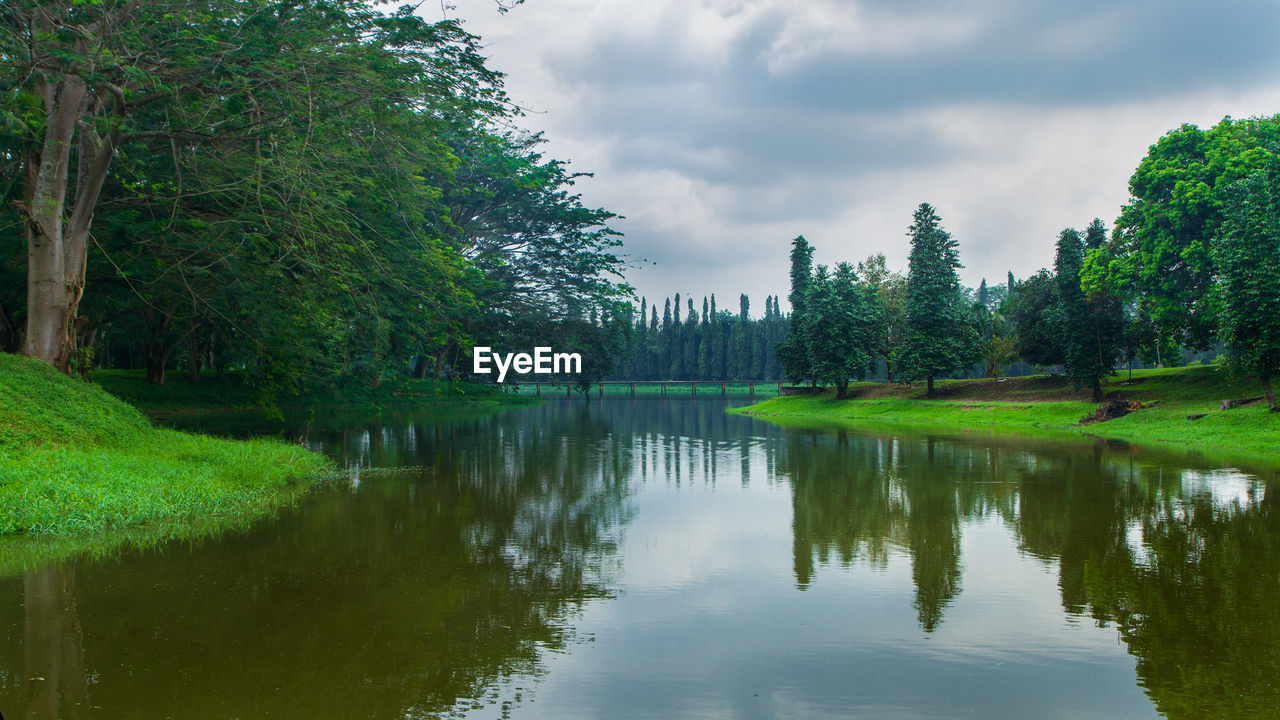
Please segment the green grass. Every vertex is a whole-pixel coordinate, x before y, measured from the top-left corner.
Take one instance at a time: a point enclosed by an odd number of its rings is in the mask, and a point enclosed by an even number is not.
[[[113,545],[128,539],[156,539],[195,531],[204,533],[268,513],[302,494],[327,468],[327,460],[300,447],[273,440],[229,441],[154,427],[140,412],[91,383],[68,378],[42,363],[0,353],[0,546],[4,551],[0,572],[13,571],[15,565]]]
[[[1104,423],[1080,426],[1079,421],[1098,407],[1084,394],[1076,392],[1066,379],[1041,376],[996,380],[958,380],[939,383],[935,399],[923,398],[923,387],[864,383],[853,385],[849,400],[837,401],[831,393],[815,396],[779,397],[732,411],[793,424],[912,428],[952,432],[1022,433],[1043,436],[1096,436],[1166,449],[1190,452],[1215,460],[1271,469],[1280,468],[1280,414],[1270,413],[1263,403],[1221,412],[1220,400],[1261,395],[1261,389],[1253,378],[1234,379],[1218,366],[1135,371],[1130,383],[1127,373],[1106,383],[1105,392],[1152,406]],[[1188,415],[1209,413],[1199,420],[1189,420]]]

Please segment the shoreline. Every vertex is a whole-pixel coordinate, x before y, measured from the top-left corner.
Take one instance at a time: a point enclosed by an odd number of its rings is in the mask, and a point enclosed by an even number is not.
[[[156,421],[166,418],[231,417],[243,412],[264,420],[281,411],[234,404],[247,393],[209,382],[201,383],[202,398],[192,398],[189,387],[174,393],[195,401],[183,404],[170,397],[136,407],[96,382],[69,378],[41,362],[6,354],[0,356],[0,525],[0,577],[81,556],[99,557],[176,540],[195,540],[233,531],[293,506],[332,475],[335,467],[325,456],[277,438],[231,439],[165,427]],[[378,397],[361,397],[345,403],[326,396],[309,405],[284,406],[289,412],[325,409],[380,412],[383,408],[418,407],[499,409],[534,404],[538,401],[466,389],[461,394],[397,395],[399,384]]]
[[[1023,435],[1068,439],[1121,441],[1137,448],[1192,454],[1208,460],[1272,472],[1280,468],[1280,414],[1270,412],[1263,402],[1228,410],[1219,410],[1221,400],[1255,395],[1249,383],[1225,378],[1217,367],[1202,366],[1136,372],[1132,381],[1115,379],[1103,386],[1110,396],[1142,403],[1145,407],[1114,419],[1083,425],[1079,423],[1100,405],[1074,397],[1075,392],[1063,379],[1044,376],[998,380],[953,380],[940,383],[936,398],[925,398],[917,388],[862,382],[850,386],[850,398],[836,401],[833,391],[815,395],[781,396],[747,406],[732,408],[728,412],[793,426],[840,428],[856,430],[890,429],[961,434]],[[1193,421],[1187,416],[1204,414]]]

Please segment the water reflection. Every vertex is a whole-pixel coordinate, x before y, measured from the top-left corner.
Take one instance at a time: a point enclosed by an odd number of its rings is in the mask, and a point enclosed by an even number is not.
[[[1138,679],[1160,712],[1171,718],[1254,718],[1271,716],[1280,700],[1280,525],[1275,474],[1258,479],[1234,471],[1184,467],[1163,458],[1135,457],[1133,450],[1100,444],[1071,451],[1028,443],[876,437],[798,432],[788,436],[780,471],[789,474],[794,492],[794,571],[798,588],[809,588],[820,565],[860,561],[885,569],[897,553],[911,563],[918,623],[925,632],[935,631],[960,591],[963,565],[983,558],[961,558],[960,537],[964,525],[995,516],[1014,532],[1020,550],[1056,566],[1062,607],[1070,616],[1087,616],[1103,628],[1113,623],[1137,663]]]
[[[503,421],[416,422],[326,433],[340,459],[368,466],[402,462],[416,469],[365,476],[357,488],[341,487],[322,492],[297,509],[240,536],[61,570],[49,568],[26,578],[25,614],[20,619],[4,610],[0,710],[11,716],[18,707],[29,717],[67,717],[88,698],[96,717],[190,717],[420,717],[485,706],[502,679],[537,677],[540,657],[573,644],[568,621],[588,599],[608,597],[612,546],[625,513],[630,448],[603,425],[569,414]]]
[[[515,411],[312,415],[289,426],[290,437],[333,455],[347,478],[247,533],[97,562],[83,561],[0,580],[0,709],[9,717],[231,717],[640,716],[696,714],[717,717],[891,715],[913,717],[1062,715],[1266,718],[1280,699],[1280,532],[1275,475],[1252,476],[1115,446],[790,430],[724,413],[720,402],[671,398],[550,403]],[[1045,606],[1049,620],[1007,610]],[[1117,664],[1117,638],[1137,665]]]

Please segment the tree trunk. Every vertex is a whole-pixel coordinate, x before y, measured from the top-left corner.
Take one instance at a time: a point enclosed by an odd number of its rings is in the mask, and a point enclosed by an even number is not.
[[[418,379],[424,379],[430,369],[430,357],[424,354],[419,354],[416,359],[413,372],[413,376]]]
[[[1103,401],[1103,394],[1100,379],[1095,377],[1092,387],[1092,401],[1096,403]]]
[[[846,380],[842,380],[836,382],[837,394],[837,399],[842,400],[847,398],[847,393],[849,382]]]
[[[161,348],[148,348],[146,378],[148,382],[154,385],[162,386],[166,384],[166,361],[169,354]]]
[[[933,397],[934,393],[934,377],[931,373],[927,377],[927,388],[926,397]]]
[[[203,355],[202,348],[196,343],[190,343],[188,351],[189,355],[188,366],[188,377],[191,383],[198,383],[203,366]]]
[[[11,319],[5,311],[2,305],[0,305],[0,352],[10,352],[12,347],[16,345],[17,335],[17,329]]]
[[[1264,394],[1271,412],[1280,412],[1280,407],[1277,406],[1277,401],[1273,390],[1269,373],[1261,373],[1260,379],[1264,389]]]
[[[436,357],[435,372],[435,379],[439,380],[444,378],[444,366],[446,355],[445,350],[447,349],[443,347]]]
[[[24,633],[23,638],[23,698],[27,706],[25,718],[72,718],[87,717],[90,712],[87,689],[88,679],[85,671],[81,627],[76,607],[73,570],[50,566],[38,571],[27,571],[23,576]]]
[[[118,130],[101,139],[86,125],[79,130],[79,160],[73,204],[69,216],[66,211],[71,148],[89,100],[83,77],[66,73],[55,80],[43,74],[35,82],[36,93],[43,99],[45,127],[43,141],[23,154],[24,194],[22,207],[28,251],[27,328],[22,354],[42,360],[67,373],[75,352],[75,322],[84,286],[88,235],[92,214],[119,138]],[[38,23],[37,31],[54,32],[54,28]]]

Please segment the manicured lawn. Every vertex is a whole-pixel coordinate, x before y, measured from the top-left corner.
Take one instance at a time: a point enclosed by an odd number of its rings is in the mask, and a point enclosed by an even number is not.
[[[837,401],[833,395],[778,397],[733,411],[783,422],[851,426],[905,426],[954,431],[984,430],[1066,435],[1090,435],[1195,452],[1215,458],[1280,468],[1280,413],[1270,413],[1263,402],[1227,411],[1219,410],[1221,400],[1261,395],[1261,389],[1253,378],[1235,379],[1214,365],[1183,368],[1135,371],[1131,382],[1127,373],[1106,383],[1105,392],[1150,406],[1120,418],[1090,425],[1080,425],[1080,420],[1098,407],[1063,378],[1044,376],[998,380],[956,380],[939,383],[935,399],[923,398],[923,385],[855,383],[847,400]],[[1188,415],[1207,413],[1202,419],[1190,420]]]

